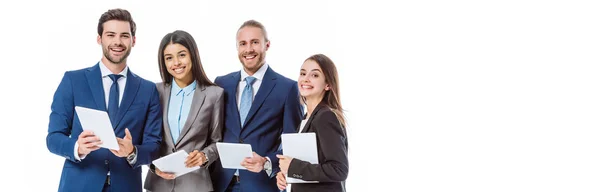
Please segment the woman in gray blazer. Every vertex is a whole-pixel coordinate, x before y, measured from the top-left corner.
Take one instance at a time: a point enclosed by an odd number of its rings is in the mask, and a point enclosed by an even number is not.
[[[222,139],[222,131],[224,91],[209,80],[205,75],[195,41],[191,35],[184,31],[178,30],[164,36],[159,47],[158,57],[161,76],[163,83],[156,83],[163,109],[163,139],[161,144],[159,158],[181,150],[190,154],[183,163],[188,167],[201,166],[198,170],[176,177],[171,173],[165,173],[151,164],[143,187],[148,191],[159,192],[213,191],[211,179],[208,168],[210,164],[218,158],[216,143]]]

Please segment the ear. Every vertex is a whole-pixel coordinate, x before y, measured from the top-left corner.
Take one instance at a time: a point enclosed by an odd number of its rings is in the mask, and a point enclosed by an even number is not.
[[[132,46],[130,47],[134,47],[136,42],[136,36],[133,36],[132,42]]]
[[[101,41],[101,37],[99,34],[97,37],[97,42],[100,46],[102,44]]]
[[[330,88],[329,84],[326,84],[325,89],[327,91],[331,90],[330,89]]]
[[[265,51],[269,49],[270,45],[270,41],[267,41],[265,45],[266,47]]]

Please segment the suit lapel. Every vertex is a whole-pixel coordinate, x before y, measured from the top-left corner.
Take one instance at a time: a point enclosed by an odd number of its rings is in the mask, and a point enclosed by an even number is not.
[[[269,95],[276,83],[276,77],[274,73],[271,69],[270,66],[265,73],[263,80],[261,84],[254,100],[253,101],[244,124],[245,128],[248,124],[248,120],[252,119],[252,118],[263,103],[268,95]],[[239,116],[238,114],[238,118],[239,120]]]
[[[205,96],[204,89],[205,91],[205,86],[202,86],[198,84],[196,84],[196,90],[194,91],[194,95],[188,116],[186,120],[182,130],[181,131],[178,139],[175,145],[179,144],[184,137],[191,128],[191,126],[195,120],[204,102]]]
[[[311,113],[310,117],[305,124],[304,127],[301,127],[302,130],[301,133],[307,133],[310,129],[313,133],[312,129],[312,126],[310,126],[312,121],[314,120],[315,114],[324,107],[327,107],[324,105],[318,104],[315,108],[313,112]]]
[[[231,125],[235,126],[230,129],[235,135],[239,137],[241,132],[241,128],[239,112],[237,100],[237,93],[239,82],[241,78],[241,74],[242,73],[238,72],[230,76],[229,82],[229,86],[226,86],[227,92],[230,93],[228,97],[228,103],[231,103],[228,110],[232,112],[227,115],[232,117],[234,122]]]
[[[163,129],[165,136],[164,138],[167,145],[171,146],[175,145],[173,143],[172,135],[170,131],[170,128],[168,120],[168,114],[169,104],[171,92],[171,85],[168,85],[164,83],[162,83],[162,89],[163,94],[160,96],[164,97],[162,98],[163,116]]]
[[[128,70],[127,75],[127,79],[123,97],[119,106],[119,109],[117,114],[117,118],[116,125],[114,125],[115,129],[119,124],[120,122],[123,118],[126,112],[131,105],[135,98],[137,94],[139,87],[141,79],[132,73],[131,70]]]
[[[99,66],[99,62],[88,71],[87,70],[86,76],[92,95],[95,102],[97,106],[97,109],[105,111],[107,110],[106,107],[103,84],[102,81],[102,77]]]

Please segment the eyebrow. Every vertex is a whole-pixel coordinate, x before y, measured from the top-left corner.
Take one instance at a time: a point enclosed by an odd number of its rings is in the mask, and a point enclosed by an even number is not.
[[[179,54],[184,52],[188,52],[186,50],[182,50],[176,53]],[[171,55],[170,53],[166,53],[168,54],[164,54],[164,56]]]
[[[248,41],[257,41],[261,40],[256,38],[255,39],[251,39]],[[246,42],[246,40],[242,40],[238,41],[238,43],[242,42]]]
[[[104,32],[104,34],[118,34],[115,32],[111,31],[108,31]],[[130,33],[128,32],[123,32],[120,34],[125,34],[130,35]]]
[[[322,72],[320,69],[313,69],[310,71],[315,71]],[[307,71],[305,69],[301,69],[301,71]]]

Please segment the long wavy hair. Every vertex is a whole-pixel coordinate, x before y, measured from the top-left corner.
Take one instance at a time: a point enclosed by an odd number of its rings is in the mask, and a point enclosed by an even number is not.
[[[320,103],[325,105],[329,107],[333,111],[340,123],[345,129],[346,125],[346,122],[341,103],[340,96],[339,81],[338,76],[337,69],[333,61],[328,57],[322,54],[315,54],[306,59],[305,61],[311,60],[316,62],[322,70],[325,78],[325,83],[329,85],[330,90],[326,91]],[[304,96],[303,98],[304,102],[305,100]]]

